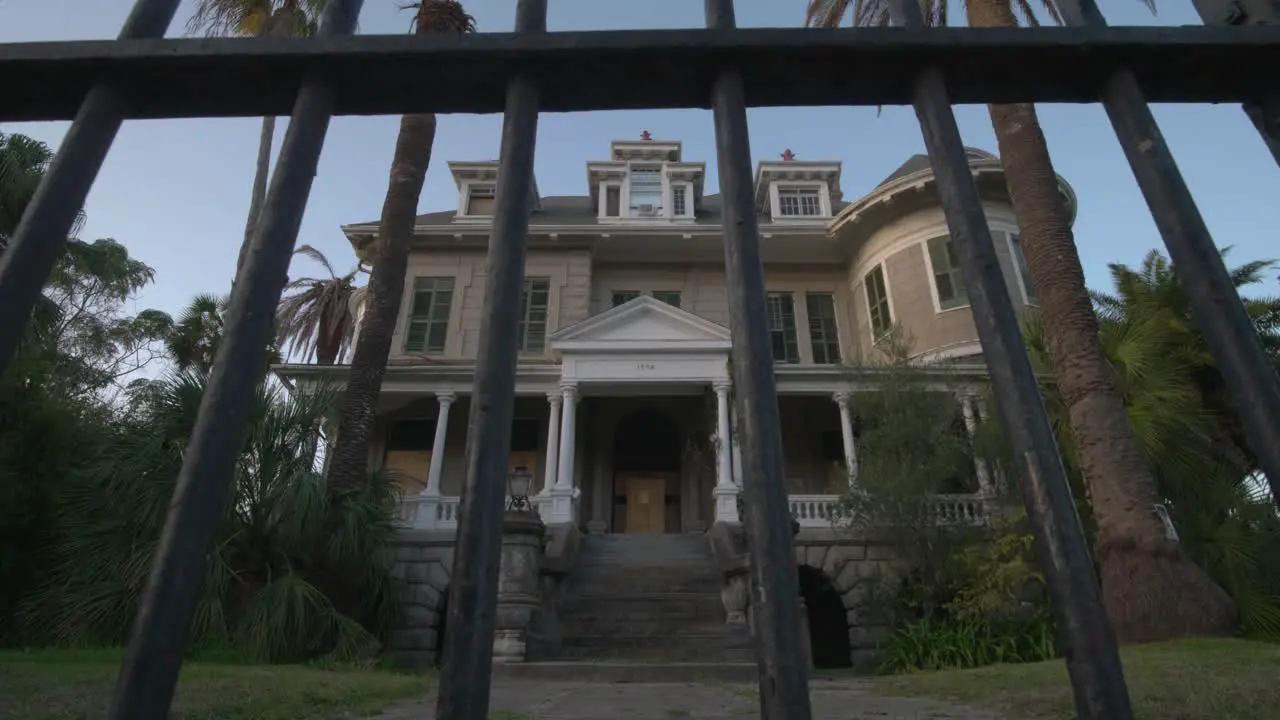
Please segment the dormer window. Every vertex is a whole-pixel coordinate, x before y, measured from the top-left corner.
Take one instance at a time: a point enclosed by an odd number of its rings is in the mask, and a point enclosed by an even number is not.
[[[671,202],[672,216],[678,218],[691,217],[690,204],[687,194],[689,187],[688,183],[673,183],[671,186]]]
[[[816,186],[779,186],[778,191],[778,207],[780,216],[794,218],[819,217],[823,216],[820,188]]]
[[[662,217],[662,173],[660,168],[631,168],[630,173],[629,202],[630,218]]]
[[[468,188],[465,209],[465,216],[489,216],[493,214],[495,198],[495,186],[491,184],[469,184]]]
[[[616,184],[606,184],[602,186],[601,216],[606,217],[616,218],[621,216],[621,186]]]

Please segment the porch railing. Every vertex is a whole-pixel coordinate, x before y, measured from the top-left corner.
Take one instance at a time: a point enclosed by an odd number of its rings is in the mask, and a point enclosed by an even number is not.
[[[978,494],[940,495],[933,500],[933,520],[936,524],[946,526],[967,525],[976,526],[987,525],[990,521],[990,499]],[[790,495],[788,499],[790,513],[799,523],[801,528],[827,527],[844,522],[838,507],[840,496],[832,494],[810,494],[806,495]]]
[[[423,530],[455,530],[460,516],[460,498],[456,496],[411,495],[403,497],[400,502],[400,518],[409,528]],[[934,506],[936,522],[941,525],[987,525],[990,519],[989,500],[979,495],[943,495],[937,497]],[[788,502],[791,515],[798,520],[802,528],[815,528],[830,527],[841,522],[837,508],[840,496],[832,494],[789,495]],[[542,506],[537,495],[530,499],[535,510],[541,512]]]

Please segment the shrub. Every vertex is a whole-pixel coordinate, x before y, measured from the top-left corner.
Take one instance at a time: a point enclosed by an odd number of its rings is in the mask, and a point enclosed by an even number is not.
[[[921,620],[900,626],[880,645],[879,672],[886,673],[973,668],[998,663],[1021,663],[1048,660],[1058,656],[1053,624],[1045,614],[1038,614],[1025,620],[973,621],[946,620],[942,621]]]
[[[194,646],[230,646],[256,660],[274,662],[330,656],[343,660],[372,653],[394,620],[397,605],[390,579],[390,542],[397,529],[393,490],[386,478],[377,474],[360,490],[334,496],[327,493],[314,467],[315,431],[332,404],[333,392],[286,395],[264,384],[257,390],[249,411],[248,430],[232,481],[232,491],[209,554],[205,581],[192,629]],[[86,471],[70,478],[54,512],[59,536],[49,580],[25,613],[28,627],[58,643],[116,644],[125,640],[150,569],[207,378],[200,373],[181,373],[136,389],[122,440],[103,450]]]

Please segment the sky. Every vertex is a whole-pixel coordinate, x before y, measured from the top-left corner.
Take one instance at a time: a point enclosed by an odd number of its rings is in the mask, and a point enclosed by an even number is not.
[[[229,288],[243,234],[261,121],[246,119],[126,121],[88,199],[83,239],[114,238],[156,270],[156,282],[141,292],[135,306],[177,312],[198,292],[225,293]],[[1233,246],[1234,263],[1277,256],[1273,229],[1280,226],[1280,171],[1238,106],[1161,105],[1155,114],[1217,244]],[[1039,112],[1056,168],[1075,189],[1080,207],[1075,234],[1090,287],[1109,287],[1108,263],[1136,264],[1161,241],[1101,106],[1042,105]],[[843,162],[842,186],[847,200],[864,194],[924,145],[909,107],[756,109],[748,113],[754,159],[774,159],[788,147],[801,159]],[[396,117],[352,117],[333,120],[298,240],[321,249],[341,273],[356,260],[339,226],[379,217],[398,125]],[[607,158],[612,139],[636,139],[647,129],[655,139],[683,141],[685,160],[707,162],[707,193],[716,192],[714,137],[709,110],[543,114],[538,129],[535,174],[542,195],[586,195],[585,162]],[[132,4],[129,0],[0,0],[0,42],[115,38]],[[703,27],[703,3],[696,0],[647,0],[643,1],[552,0],[548,23],[550,31]],[[441,116],[430,170],[420,202],[420,213],[456,208],[457,194],[445,162],[498,158],[501,116]],[[1102,2],[1111,25],[1199,25],[1189,0],[1162,3],[1154,17],[1139,0]],[[737,0],[739,27],[797,27],[803,25],[805,0]],[[359,30],[361,34],[408,33],[410,17],[399,0],[365,0]],[[470,0],[466,4],[482,32],[513,29],[514,0]],[[996,146],[987,113],[981,106],[962,106],[956,112],[966,144],[995,152]],[[57,147],[69,123],[0,124],[0,131],[27,134]],[[182,36],[193,2],[186,0],[168,35]],[[319,267],[298,258],[292,275],[316,275]],[[1276,292],[1275,278],[1252,294]]]

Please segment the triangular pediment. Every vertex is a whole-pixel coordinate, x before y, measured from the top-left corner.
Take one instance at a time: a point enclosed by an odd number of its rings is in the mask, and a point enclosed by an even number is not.
[[[594,350],[651,348],[656,349],[728,349],[731,336],[727,328],[648,296],[641,296],[557,332],[551,336],[552,347],[561,350]]]

